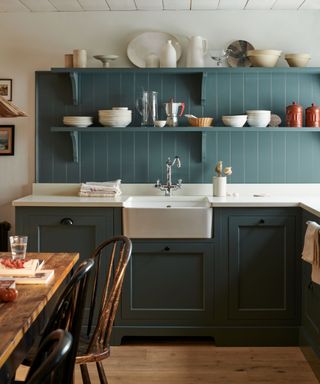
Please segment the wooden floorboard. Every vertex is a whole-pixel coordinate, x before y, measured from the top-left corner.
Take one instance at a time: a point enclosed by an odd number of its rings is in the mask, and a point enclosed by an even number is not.
[[[112,347],[111,352],[111,357],[104,361],[104,365],[108,378],[109,384],[215,384],[258,384],[262,383],[285,384],[299,383],[304,384],[317,384],[319,383],[301,351],[299,347],[219,347],[204,345],[123,345]],[[99,383],[94,364],[89,368],[93,384]],[[77,367],[75,377],[75,383],[81,383],[80,373]]]

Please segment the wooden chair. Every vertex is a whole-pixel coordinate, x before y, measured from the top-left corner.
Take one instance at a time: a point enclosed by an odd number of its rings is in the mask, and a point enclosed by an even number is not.
[[[86,344],[82,346],[83,353],[79,353],[76,358],[76,363],[80,365],[81,372],[83,383],[87,384],[91,383],[87,366],[88,363],[96,363],[100,383],[107,384],[108,382],[103,368],[102,361],[110,356],[110,338],[113,324],[119,302],[126,268],[130,258],[132,249],[132,244],[130,239],[124,236],[118,236],[105,241],[96,248],[91,257],[95,260],[95,269],[87,332],[89,336]],[[103,290],[101,295],[98,299],[98,286],[103,285]],[[91,332],[93,321],[97,321],[92,333]]]
[[[72,343],[72,337],[70,333],[64,330],[58,329],[49,334],[42,342],[37,352],[34,360],[29,370],[25,382],[15,382],[16,384],[20,383],[23,384],[49,384],[57,383],[55,373],[59,371],[61,364],[66,358],[71,349]]]
[[[61,383],[66,384],[72,384],[75,362],[79,341],[82,323],[82,317],[85,303],[87,286],[88,279],[88,275],[94,265],[94,260],[91,258],[80,263],[76,270],[62,292],[42,333],[40,345],[48,335],[53,331],[57,329],[63,329],[68,331],[72,334],[73,342],[68,357],[68,361],[65,362],[60,370],[62,379]],[[26,360],[21,364],[30,366],[34,360],[35,352],[33,349]]]

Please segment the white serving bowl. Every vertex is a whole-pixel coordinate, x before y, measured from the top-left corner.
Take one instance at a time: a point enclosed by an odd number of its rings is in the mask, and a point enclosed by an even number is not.
[[[247,55],[252,65],[258,67],[275,67],[282,52],[281,51],[273,50],[247,50]]]
[[[237,127],[243,127],[247,120],[247,115],[231,115],[229,116],[222,116],[222,120],[223,122],[226,126]]]
[[[305,67],[308,63],[311,58],[311,55],[303,53],[299,54],[299,53],[295,54],[287,54],[285,55],[285,59],[290,67]]]
[[[246,112],[248,116],[251,115],[256,115],[254,116],[258,115],[261,116],[266,115],[270,116],[271,115],[271,111],[269,110],[247,110]]]
[[[118,117],[120,118],[99,118],[99,123],[104,126],[117,127],[124,127],[128,126],[131,122],[132,121],[131,117],[127,118],[129,117],[122,118]]]
[[[257,116],[252,115],[248,115],[248,119],[247,120],[248,124],[252,127],[267,127],[270,122],[271,118],[271,116],[261,116],[255,115]]]
[[[64,116],[63,118],[63,122],[65,125],[79,127],[86,127],[92,124],[93,122],[93,118],[89,116]]]
[[[166,120],[155,120],[154,123],[155,127],[164,127],[166,124]]]

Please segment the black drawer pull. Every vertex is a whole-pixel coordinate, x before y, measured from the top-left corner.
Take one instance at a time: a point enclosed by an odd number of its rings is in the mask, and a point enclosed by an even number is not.
[[[259,224],[264,224],[265,222],[265,220],[264,219],[260,219]]]
[[[62,220],[61,218],[60,224],[65,225],[73,225],[73,220],[70,218],[63,218]]]
[[[167,245],[164,249],[166,251],[170,251],[170,249]]]

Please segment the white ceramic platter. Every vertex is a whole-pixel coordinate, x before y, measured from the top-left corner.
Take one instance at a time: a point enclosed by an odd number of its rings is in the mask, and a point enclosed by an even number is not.
[[[176,38],[172,35],[164,32],[145,32],[132,39],[128,45],[127,50],[127,54],[130,61],[135,65],[143,69],[146,65],[145,62],[147,56],[151,53],[153,53],[160,57],[162,47],[163,47],[168,40],[171,40],[174,47],[175,47],[177,55],[177,61],[180,59],[182,50],[180,44]]]

